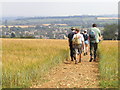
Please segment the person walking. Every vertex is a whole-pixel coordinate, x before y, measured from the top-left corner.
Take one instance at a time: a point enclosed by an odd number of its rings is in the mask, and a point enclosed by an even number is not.
[[[73,37],[72,41],[73,47],[75,50],[75,54],[74,54],[76,58],[75,60],[75,64],[80,63],[81,62],[81,58],[82,50],[84,47],[84,39],[82,34],[80,34],[80,30],[76,28],[75,31],[76,32]]]
[[[89,34],[90,48],[90,58],[89,63],[90,61],[91,63],[92,59],[93,61],[96,61],[96,57],[97,56],[96,52],[97,54],[98,44],[100,40],[98,39],[101,37],[101,33],[99,29],[98,29],[96,24],[93,24],[91,29],[90,30]],[[94,55],[94,60],[93,59],[93,57]]]
[[[73,36],[75,33],[75,28],[71,27],[71,31],[73,31],[68,34],[68,39],[70,51],[71,61],[72,61],[77,58],[74,57],[74,53],[75,51],[72,44],[72,40]]]
[[[89,42],[88,41],[89,35],[87,34],[87,30],[84,30],[83,36],[84,38],[84,45],[85,43],[84,50],[84,56],[87,55],[88,55],[88,48]]]

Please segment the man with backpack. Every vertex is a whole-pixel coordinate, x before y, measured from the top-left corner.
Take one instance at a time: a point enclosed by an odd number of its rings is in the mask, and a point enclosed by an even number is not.
[[[96,56],[98,55],[96,55],[98,47],[98,44],[100,40],[98,39],[101,37],[101,33],[99,29],[98,29],[96,24],[93,24],[91,29],[90,30],[89,34],[90,48],[90,61],[89,61],[90,63],[93,59],[93,54],[94,56],[94,61],[96,61]]]
[[[71,61],[73,61],[75,59],[74,54],[75,51],[72,44],[72,40],[73,36],[75,33],[75,28],[71,27],[71,31],[73,31],[68,34],[68,39],[70,50]]]
[[[75,31],[76,32],[73,37],[72,41],[73,47],[75,50],[75,54],[74,54],[76,58],[75,60],[75,64],[80,63],[81,62],[81,58],[82,50],[84,47],[84,39],[82,34],[80,34],[79,30],[80,32],[80,30],[76,28]],[[79,61],[78,62],[78,60],[79,60]]]
[[[88,43],[89,45],[88,39],[89,35],[87,33],[87,29],[86,31],[85,29],[83,34],[85,46],[84,47],[84,56],[87,55],[88,55]]]

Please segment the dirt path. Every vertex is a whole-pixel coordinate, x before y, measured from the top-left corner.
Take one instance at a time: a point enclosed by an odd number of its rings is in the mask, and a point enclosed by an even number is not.
[[[98,75],[99,77],[98,67],[98,63],[96,62],[89,62],[89,55],[86,56],[83,56],[82,61],[82,62],[76,65],[75,63],[74,65],[74,62],[67,61],[63,63],[56,67],[55,67],[45,76],[48,80],[48,82],[41,84],[43,85],[38,85],[31,88],[99,88],[99,80]]]

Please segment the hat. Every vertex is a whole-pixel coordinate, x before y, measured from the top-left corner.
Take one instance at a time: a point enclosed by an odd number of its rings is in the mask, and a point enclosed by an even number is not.
[[[87,30],[83,30],[86,32],[87,32]]]
[[[74,30],[79,32],[80,30],[77,28]]]
[[[71,30],[75,30],[75,28],[73,27],[71,27]]]

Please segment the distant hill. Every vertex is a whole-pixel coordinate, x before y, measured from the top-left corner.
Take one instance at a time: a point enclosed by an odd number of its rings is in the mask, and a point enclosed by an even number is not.
[[[69,26],[77,26],[81,25],[88,26],[92,24],[92,23],[96,23],[101,25],[103,26],[105,24],[110,24],[117,23],[117,20],[113,18],[117,18],[117,15],[75,15],[73,16],[55,16],[39,17],[3,17],[3,25],[34,25],[49,24],[67,24]],[[98,17],[102,18],[103,17],[111,17],[109,20],[109,18],[105,20],[99,19],[98,18]]]
[[[20,16],[16,17],[18,16],[14,17],[9,17],[11,16],[7,17],[2,17],[2,20],[7,20],[5,19],[9,20],[13,20],[18,19],[16,20],[29,19],[44,19],[55,18],[59,19],[57,18],[69,18],[82,17],[80,18],[87,17],[118,17],[118,15],[116,14],[111,14],[109,15],[81,15],[67,16],[39,16],[35,17],[37,16],[31,17],[26,17]]]
[[[54,16],[40,17],[25,17],[19,18],[21,17],[17,18],[17,20],[28,19],[59,19],[72,18],[82,18],[95,17],[117,17],[119,15],[114,14],[116,15],[112,14],[114,15],[81,15],[67,16]]]

